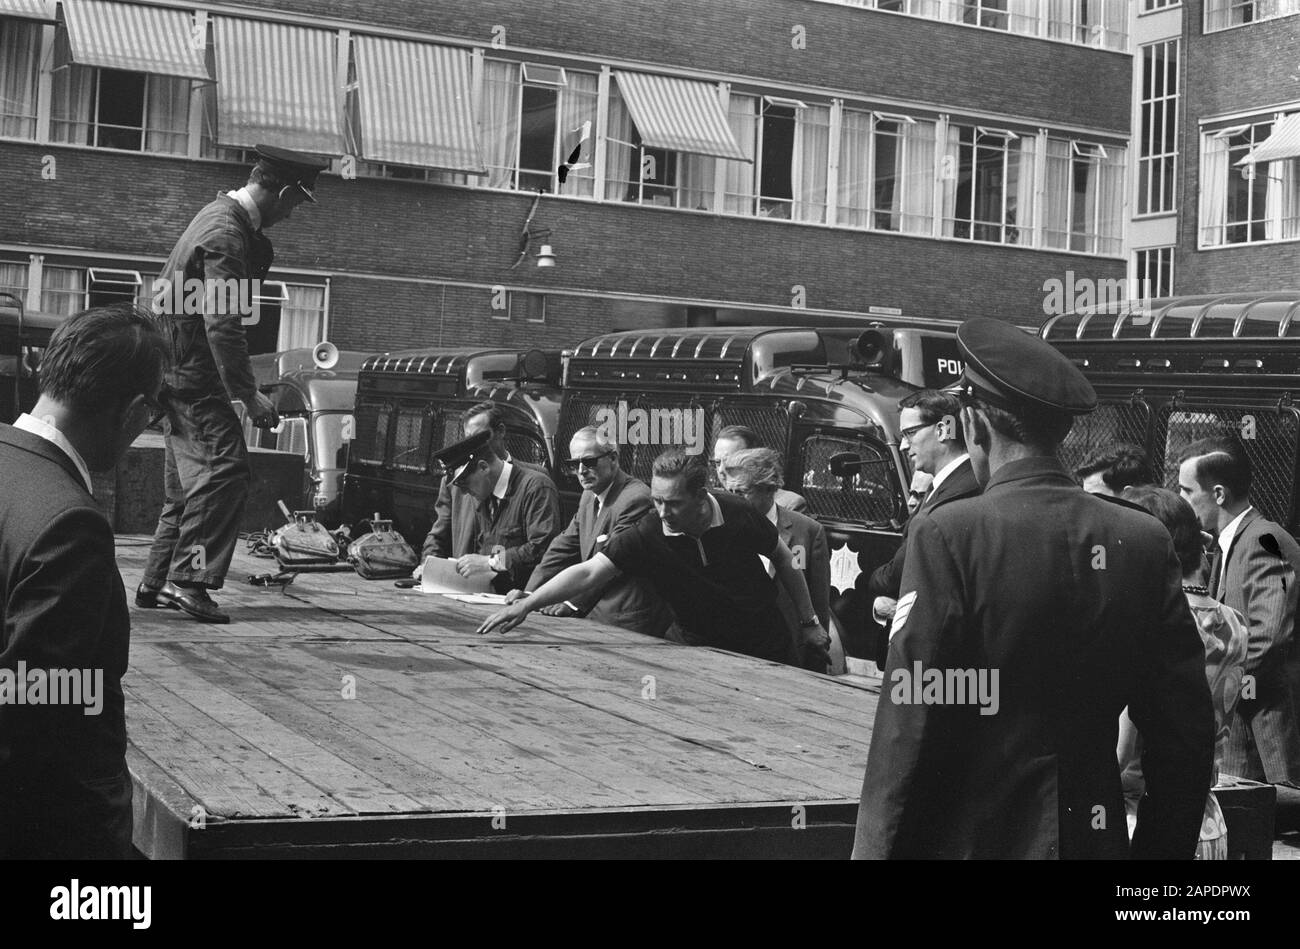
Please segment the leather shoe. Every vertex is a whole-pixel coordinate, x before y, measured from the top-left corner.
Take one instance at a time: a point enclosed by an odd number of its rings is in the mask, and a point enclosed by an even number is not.
[[[138,585],[135,595],[135,603],[137,607],[149,609],[161,608],[165,606],[172,606],[159,601],[160,588],[150,588],[142,582]]]
[[[169,581],[157,594],[159,604],[168,605],[178,609],[203,622],[218,624],[230,623],[229,615],[221,612],[217,604],[210,598],[205,587],[181,587]]]

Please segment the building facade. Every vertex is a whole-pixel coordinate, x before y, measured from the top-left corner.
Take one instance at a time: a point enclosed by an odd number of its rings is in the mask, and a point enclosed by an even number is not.
[[[145,300],[172,244],[200,205],[245,180],[251,146],[263,141],[330,155],[335,164],[317,183],[320,200],[271,232],[277,258],[250,341],[259,351],[329,340],[359,350],[470,343],[566,346],[607,329],[736,322],[807,323],[868,320],[879,314],[951,319],[982,315],[1032,322],[1043,315],[1052,282],[1115,282],[1130,275],[1129,230],[1134,213],[1132,110],[1136,71],[1129,0],[696,0],[454,4],[345,0],[245,0],[241,4],[98,0],[0,0],[0,290],[19,294],[31,308],[64,312],[128,294]]]

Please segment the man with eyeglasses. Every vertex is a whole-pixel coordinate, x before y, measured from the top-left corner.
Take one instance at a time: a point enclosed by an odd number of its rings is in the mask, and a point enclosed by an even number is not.
[[[928,494],[920,501],[917,511],[904,525],[901,542],[893,558],[877,568],[868,580],[867,593],[874,599],[873,614],[878,623],[875,656],[878,665],[883,669],[888,646],[888,628],[899,592],[909,531],[914,519],[952,501],[976,496],[981,492],[966,449],[960,418],[961,404],[954,394],[932,390],[919,390],[901,400],[899,421],[900,451],[908,457],[914,472],[924,473],[932,478]]]
[[[650,491],[646,484],[621,470],[617,445],[595,426],[579,429],[569,442],[570,460],[564,465],[583,488],[577,513],[563,532],[550,545],[523,590],[513,590],[506,599],[509,604],[526,597],[566,567],[586,561],[604,549],[610,540],[634,525],[651,510]],[[544,615],[565,616],[581,615],[591,620],[662,638],[674,618],[665,602],[642,577],[622,576],[603,586],[583,590],[570,599],[539,609]]]
[[[54,332],[40,368],[40,397],[30,413],[21,415],[12,426],[0,424],[0,653],[0,670],[10,685],[0,691],[0,757],[0,859],[125,859],[132,853],[132,786],[125,759],[127,740],[121,679],[127,667],[131,617],[116,561],[112,528],[93,497],[89,471],[111,471],[160,409],[159,398],[168,346],[150,314],[125,303],[86,311],[69,318]],[[45,701],[15,700],[12,687],[17,679],[30,689],[37,669],[45,673]],[[78,703],[49,704],[57,674],[66,687],[69,674],[82,686]]]
[[[248,495],[251,472],[242,427],[230,400],[241,399],[256,426],[270,428],[279,422],[273,404],[257,388],[249,357],[242,308],[270,267],[274,252],[263,230],[289,218],[293,210],[304,201],[313,202],[316,175],[328,166],[324,158],[259,144],[258,159],[244,187],[218,196],[195,216],[174,247],[155,288],[155,306],[161,315],[173,358],[168,382],[171,392],[163,425],[165,439],[164,502],[143,578],[134,601],[142,608],[171,607],[202,622],[227,624],[230,619],[207,592],[222,587],[232,559]]]

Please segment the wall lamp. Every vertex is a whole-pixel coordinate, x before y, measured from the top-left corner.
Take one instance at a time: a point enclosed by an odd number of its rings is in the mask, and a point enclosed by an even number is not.
[[[551,228],[533,228],[533,220],[544,191],[539,189],[524,223],[519,242],[519,255],[511,269],[515,268],[528,257],[531,244],[535,241],[542,241],[535,255],[538,267],[555,267],[556,258],[551,244],[544,242],[550,237]]]

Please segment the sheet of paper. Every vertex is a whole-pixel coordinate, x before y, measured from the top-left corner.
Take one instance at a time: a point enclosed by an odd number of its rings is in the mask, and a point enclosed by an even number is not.
[[[505,595],[492,593],[445,593],[445,597],[461,602],[475,604],[501,606],[505,605],[506,599]]]
[[[420,590],[426,593],[462,593],[466,594],[491,592],[490,578],[486,576],[470,579],[463,577],[457,572],[454,560],[429,556],[424,560]]]

